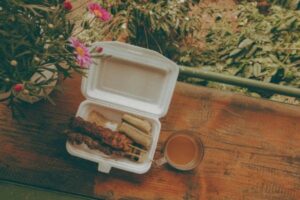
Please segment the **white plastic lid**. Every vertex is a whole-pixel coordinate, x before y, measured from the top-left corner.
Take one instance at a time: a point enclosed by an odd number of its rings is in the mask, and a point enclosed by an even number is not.
[[[93,63],[88,71],[87,77],[82,80],[82,94],[88,99],[95,101],[107,102],[115,105],[129,108],[144,115],[153,115],[158,118],[164,116],[167,112],[176,83],[179,71],[179,67],[174,63],[157,52],[124,43],[116,42],[97,42],[92,45],[91,50],[97,47],[102,47],[103,49],[102,55],[108,55],[108,57],[93,56]]]

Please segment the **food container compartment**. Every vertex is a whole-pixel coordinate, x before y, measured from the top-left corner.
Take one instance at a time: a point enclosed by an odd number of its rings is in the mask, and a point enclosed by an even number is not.
[[[68,142],[66,144],[67,151],[72,155],[98,163],[98,169],[100,172],[109,173],[112,167],[135,173],[141,174],[146,172],[150,169],[156,148],[160,132],[161,125],[159,119],[166,114],[169,106],[178,75],[179,69],[177,65],[160,54],[150,50],[118,42],[99,42],[93,44],[91,48],[102,47],[104,56],[100,57],[95,57],[94,64],[90,67],[87,77],[83,78],[81,90],[86,99],[79,106],[76,116],[79,116],[86,120],[90,112],[95,111],[100,113],[109,120],[120,123],[123,114],[130,114],[150,122],[152,127],[151,132],[152,142],[144,162],[138,162],[132,161],[126,158],[118,158],[110,157],[99,151],[89,149],[85,144],[77,145],[73,145]]]
[[[76,115],[81,117],[86,120],[90,112],[95,111],[99,112],[106,118],[112,121],[119,123],[121,122],[122,115],[126,113],[129,114],[135,115],[140,118],[146,120],[150,122],[152,127],[151,133],[152,137],[152,143],[145,162],[141,163],[136,162],[130,160],[126,158],[110,158],[103,153],[97,150],[92,150],[88,148],[85,144],[77,145],[72,145],[69,143],[67,143],[67,149],[70,154],[76,156],[95,162],[99,163],[98,168],[100,172],[108,173],[112,167],[124,170],[141,174],[147,172],[151,166],[151,164],[155,151],[159,135],[160,128],[161,124],[157,119],[153,118],[139,116],[125,109],[120,108],[116,108],[112,105],[106,104],[105,103],[101,104],[86,100],[80,104],[78,111]]]

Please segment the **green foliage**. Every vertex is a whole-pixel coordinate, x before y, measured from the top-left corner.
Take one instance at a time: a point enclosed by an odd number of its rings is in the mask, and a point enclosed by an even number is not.
[[[197,19],[190,16],[191,7],[193,3],[197,3],[199,1],[190,1],[166,0],[162,1],[154,0],[132,0],[128,1],[118,0],[98,0],[98,2],[110,11],[114,18],[109,22],[104,24],[95,22],[90,30],[83,32],[80,37],[87,42],[100,41],[104,39],[121,40],[143,47],[149,48],[155,50],[180,63],[186,60],[190,63],[193,61],[186,57],[190,52],[196,36],[195,34],[200,23]]]
[[[286,8],[293,9],[295,10],[300,9],[300,0],[269,0],[269,2],[273,3]]]
[[[255,2],[253,1],[262,2],[268,2],[285,8],[295,10],[299,10],[300,8],[300,0],[235,0],[240,3],[247,2]]]
[[[67,13],[63,6],[63,0],[47,0],[43,1],[35,0],[1,0],[0,3],[0,87],[0,93],[11,91],[14,85],[19,84],[23,84],[25,88],[26,93],[31,96],[40,96],[44,91],[46,86],[50,83],[57,80],[57,76],[53,76],[47,80],[41,81],[37,80],[33,82],[30,80],[33,75],[37,73],[44,77],[43,72],[50,71],[54,74],[62,75],[66,78],[71,76],[71,71],[75,71],[82,73],[81,69],[76,62],[72,47],[70,47],[68,40],[72,33],[74,25],[68,21],[66,17]],[[9,98],[11,104],[15,102],[17,95],[12,91]],[[57,67],[53,69],[53,65]]]
[[[231,21],[222,18],[217,20],[215,25],[210,29],[206,36],[206,42],[204,50],[200,52],[199,57],[200,65],[209,66],[210,70],[263,81],[286,85],[291,85],[295,87],[300,87],[300,11],[287,10],[277,6],[272,7],[269,15],[263,15],[259,13],[256,7],[256,3],[248,3],[243,5],[239,5],[237,10],[238,12],[236,24],[238,26],[234,29]],[[216,17],[218,12],[211,14]],[[260,93],[264,95],[270,94]]]

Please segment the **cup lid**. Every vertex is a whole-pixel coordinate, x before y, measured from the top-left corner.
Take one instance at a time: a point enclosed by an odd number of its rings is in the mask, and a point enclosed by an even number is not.
[[[81,90],[84,96],[88,99],[95,101],[107,102],[115,105],[129,108],[141,114],[149,116],[150,115],[159,118],[163,116],[167,113],[168,109],[176,83],[179,71],[179,66],[162,55],[154,51],[120,42],[97,42],[92,44],[90,51],[98,47],[102,47],[103,51],[101,54],[106,56],[93,56],[93,62],[88,71],[87,76],[83,78]]]

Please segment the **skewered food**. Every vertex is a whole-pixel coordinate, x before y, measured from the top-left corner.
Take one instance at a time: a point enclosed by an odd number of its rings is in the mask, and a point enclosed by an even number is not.
[[[70,131],[66,131],[66,132],[68,136],[68,140],[71,144],[75,144],[79,145],[84,143],[85,144],[91,149],[96,150],[98,150],[109,156],[122,157],[127,157],[131,159],[139,162],[143,162],[145,158],[145,152],[141,149],[137,148],[133,148],[128,152],[126,152],[119,150],[112,149],[110,146],[102,143],[98,140],[88,136],[84,135],[83,134]]]
[[[126,151],[130,150],[130,146],[132,146],[133,141],[125,135],[115,131],[112,131],[109,129],[98,126],[94,123],[86,121],[80,117],[77,117],[72,120],[71,124],[71,128],[74,130],[85,134],[101,140],[103,143],[107,144],[116,149]]]
[[[112,148],[111,148],[108,146],[106,146],[98,140],[96,140],[90,137],[79,133],[68,131],[67,133],[69,142],[72,144],[79,144],[77,145],[84,143],[91,149],[95,149],[99,150],[104,153],[108,155],[111,155],[113,152]],[[121,151],[116,151],[114,153],[118,153]]]
[[[73,144],[80,144],[84,143],[91,149],[95,149],[99,150],[108,155],[115,156],[120,156],[127,157],[131,159],[140,162],[146,161],[145,160],[148,152],[140,147],[134,145],[134,141],[126,135],[119,132],[115,131],[99,126],[95,123],[91,122],[85,120],[80,117],[75,117],[77,118],[73,118],[70,124],[71,129],[77,132],[69,132],[68,136],[69,140]]]

